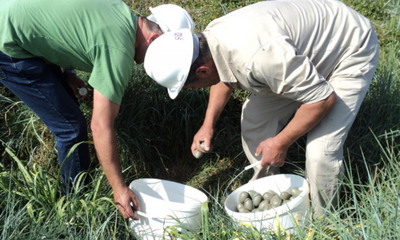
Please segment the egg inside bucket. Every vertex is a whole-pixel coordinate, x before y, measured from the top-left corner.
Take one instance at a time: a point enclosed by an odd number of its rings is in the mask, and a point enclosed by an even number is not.
[[[129,187],[136,195],[139,203],[140,209],[137,213],[139,220],[130,220],[129,224],[135,236],[139,239],[169,239],[169,235],[164,230],[166,227],[179,225],[187,229],[195,231],[201,229],[201,205],[209,200],[207,196],[199,190],[183,184],[165,180],[150,178],[145,178],[132,181]]]
[[[307,223],[310,216],[309,188],[308,183],[305,179],[299,176],[291,174],[280,174],[278,175],[268,176],[248,183],[240,187],[229,194],[225,202],[225,211],[237,224],[249,224],[260,231],[266,231],[275,230],[279,227],[290,233],[296,233],[296,228]],[[245,213],[238,212],[237,208],[239,201],[240,194],[244,191],[250,191],[252,190],[262,194],[270,190],[271,190],[279,194],[293,188],[297,188],[301,191],[299,195],[291,200],[277,207],[262,211]]]

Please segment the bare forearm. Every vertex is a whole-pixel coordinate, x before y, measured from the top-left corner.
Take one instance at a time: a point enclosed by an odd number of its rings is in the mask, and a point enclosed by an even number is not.
[[[116,134],[114,130],[114,122],[119,110],[119,105],[111,102],[96,90],[94,90],[94,106],[92,116],[91,126],[96,152],[105,174],[110,184],[114,191],[125,185],[120,164],[120,162],[117,145]]]
[[[193,154],[196,158],[200,158],[198,154],[196,154],[196,150],[202,152],[206,152],[210,150],[211,142],[213,135],[214,127],[220,115],[229,99],[232,89],[227,85],[221,82],[217,84],[212,86],[210,90],[210,96],[205,118],[202,126],[195,135],[193,139],[193,144],[192,142],[191,150]],[[202,148],[201,145],[203,142],[204,146]]]
[[[93,97],[93,109],[91,125],[96,151],[104,172],[113,190],[114,196],[114,201],[124,218],[130,218],[137,219],[134,214],[134,211],[139,209],[138,201],[135,195],[126,185],[122,173],[118,152],[116,136],[114,129],[114,123],[119,111],[119,105],[111,101],[95,89],[94,88]]]
[[[219,84],[214,85],[210,88],[210,92],[209,101],[203,125],[206,126],[214,127],[216,123],[220,116],[220,115],[228,101],[231,94],[232,90],[229,86],[222,82],[217,83]]]
[[[305,104],[301,105],[290,122],[287,125],[275,138],[280,142],[287,146],[289,146],[294,142],[300,137],[304,135],[316,126],[321,120],[333,107],[337,98],[334,92],[328,98],[322,101],[316,103],[310,104]]]
[[[103,129],[102,131],[98,131],[93,133],[93,137],[96,150],[98,157],[104,172],[113,190],[119,189],[125,186],[124,177],[123,179],[121,166],[117,148],[117,144],[115,132],[111,129]]]

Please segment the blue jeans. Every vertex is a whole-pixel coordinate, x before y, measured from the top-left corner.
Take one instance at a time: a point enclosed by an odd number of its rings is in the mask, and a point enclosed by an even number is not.
[[[67,193],[71,191],[72,184],[76,177],[82,172],[88,170],[90,162],[88,144],[80,144],[76,150],[67,158],[66,158],[71,147],[77,143],[87,140],[87,127],[86,120],[70,88],[66,86],[63,74],[60,67],[47,63],[39,58],[16,59],[8,56],[0,51],[0,82],[3,84],[29,107],[34,112],[35,112],[55,136],[61,177],[63,184],[63,191]]]

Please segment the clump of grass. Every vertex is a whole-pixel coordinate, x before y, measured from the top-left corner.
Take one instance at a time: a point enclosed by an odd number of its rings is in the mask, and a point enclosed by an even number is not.
[[[400,159],[399,149],[399,145],[390,138],[384,138],[375,140],[378,146],[380,146],[381,156],[383,164],[379,167],[371,168],[369,162],[364,157],[364,169],[357,171],[355,176],[350,166],[347,166],[348,171],[342,184],[346,192],[343,197],[341,207],[329,213],[329,217],[315,223],[313,227],[318,231],[321,237],[328,227],[330,232],[341,239],[396,239],[400,232],[400,227],[397,223],[400,218],[400,204],[399,200],[400,190],[400,179],[398,175],[399,167],[398,163]]]
[[[132,236],[126,223],[117,211],[111,198],[111,191],[101,170],[92,173],[92,180],[88,191],[82,192],[85,187],[82,180],[85,177],[83,173],[75,184],[77,191],[68,195],[60,195],[61,182],[59,176],[50,174],[47,170],[36,164],[27,167],[14,154],[8,147],[7,151],[11,156],[16,166],[12,165],[11,169],[7,170],[1,164],[0,173],[0,206],[2,210],[0,214],[0,229],[2,239],[126,239]],[[119,229],[125,229],[122,233]]]
[[[55,155],[51,156],[54,151],[54,144],[53,138],[38,117],[32,113],[32,111],[21,101],[12,96],[8,90],[2,87],[0,97],[0,104],[2,111],[0,115],[0,138],[2,154],[3,164],[10,161],[9,155],[5,153],[5,146],[8,146],[16,150],[16,154],[21,157],[26,158],[30,161],[35,158],[45,162],[49,160],[49,157],[54,159]]]
[[[229,12],[242,6],[248,5],[252,3],[258,2],[260,0],[204,0],[198,1],[176,0],[167,1],[163,0],[152,0],[147,2],[139,1],[125,1],[131,8],[140,13],[146,16],[150,15],[149,7],[153,7],[157,6],[161,4],[171,3],[176,4],[186,9],[192,17],[196,25],[195,31],[202,31],[211,20],[216,18]]]

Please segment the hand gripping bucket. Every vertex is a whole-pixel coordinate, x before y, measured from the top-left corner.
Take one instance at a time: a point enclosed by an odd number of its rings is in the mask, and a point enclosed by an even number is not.
[[[130,227],[137,238],[146,240],[155,239],[169,239],[168,233],[163,230],[169,226],[179,225],[187,229],[196,231],[201,229],[201,204],[208,201],[207,196],[202,192],[192,187],[182,184],[170,181],[150,178],[144,178],[132,181],[129,187],[136,195],[138,199],[140,210],[136,212],[139,218],[139,221],[130,220]]]
[[[306,180],[299,176],[291,174],[280,174],[265,177],[245,184],[229,194],[225,202],[225,211],[236,223],[245,225],[249,224],[260,231],[267,231],[276,230],[278,227],[290,233],[296,233],[296,227],[306,224],[310,216],[309,186]],[[279,194],[291,188],[297,188],[301,191],[300,195],[278,207],[260,212],[240,213],[237,210],[237,205],[239,202],[239,196],[241,192],[246,191],[253,190],[262,194],[270,190],[272,190]]]

